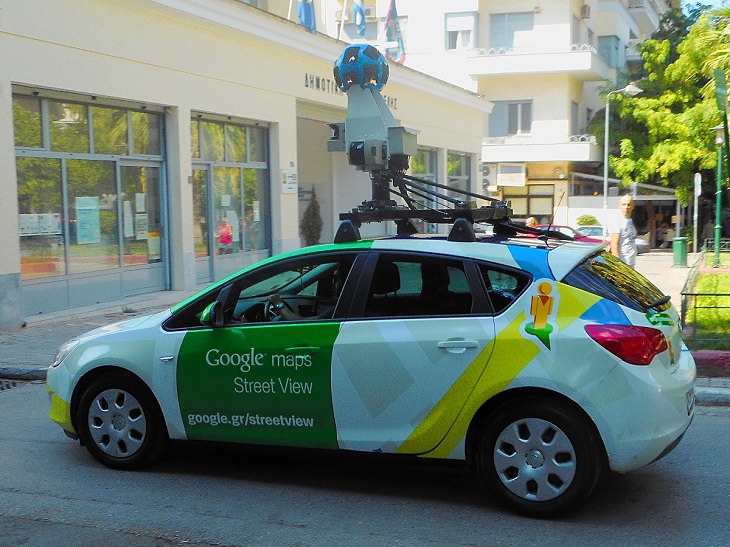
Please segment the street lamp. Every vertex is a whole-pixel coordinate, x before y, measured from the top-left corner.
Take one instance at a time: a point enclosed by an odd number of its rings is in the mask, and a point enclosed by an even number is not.
[[[724,142],[724,125],[720,124],[712,129],[715,131],[715,142],[717,150],[716,185],[716,208],[715,217],[714,240],[714,257],[712,267],[715,268],[720,266],[720,248],[721,226],[721,208],[722,186],[722,164],[723,154],[722,150]]]
[[[644,91],[632,82],[631,82],[623,88],[609,92],[606,96],[605,117],[604,140],[604,165],[603,188],[603,209],[608,209],[608,203],[607,198],[608,196],[608,160],[609,138],[609,120],[610,98],[611,94],[623,93],[631,96],[635,96]]]

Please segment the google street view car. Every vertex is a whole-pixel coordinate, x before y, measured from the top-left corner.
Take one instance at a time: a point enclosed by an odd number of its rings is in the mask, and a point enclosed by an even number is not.
[[[415,153],[415,133],[397,126],[378,91],[387,78],[387,65],[376,49],[365,45],[347,47],[334,66],[337,83],[348,95],[348,118],[344,124],[334,124],[328,148],[346,153],[352,165],[371,174],[372,198],[343,215],[334,243],[308,247],[264,260],[220,281],[166,311],[97,329],[63,345],[47,374],[51,419],[84,445],[99,462],[113,468],[134,470],[160,458],[170,439],[340,450],[464,461],[497,501],[523,514],[542,517],[562,513],[586,501],[604,471],[626,472],[645,466],[669,453],[693,421],[695,364],[682,341],[678,312],[656,286],[603,250],[604,245],[575,242],[545,230],[523,237],[530,229],[510,221],[510,204],[464,192],[460,201],[438,191],[447,188],[406,175],[409,155]],[[362,239],[359,228],[365,222],[394,222],[396,236]],[[448,235],[417,234],[413,220],[452,225]],[[493,235],[476,235],[473,223],[491,224]],[[484,200],[488,205],[473,207],[470,198]]]

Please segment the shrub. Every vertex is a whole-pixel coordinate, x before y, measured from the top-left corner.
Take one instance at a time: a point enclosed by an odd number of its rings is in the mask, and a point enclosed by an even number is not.
[[[596,225],[600,224],[598,220],[595,216],[587,214],[582,214],[577,219],[577,226],[587,226]]]

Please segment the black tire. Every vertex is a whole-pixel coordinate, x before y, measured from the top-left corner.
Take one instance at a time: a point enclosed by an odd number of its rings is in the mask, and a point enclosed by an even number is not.
[[[601,476],[604,466],[603,449],[595,431],[583,416],[569,406],[548,398],[522,398],[501,406],[489,419],[477,444],[475,458],[476,470],[480,478],[491,493],[510,508],[527,516],[543,518],[567,512],[583,502],[589,497]]]
[[[168,438],[160,410],[149,389],[137,379],[127,374],[115,372],[103,376],[93,381],[82,394],[78,405],[77,422],[80,441],[98,461],[111,468],[128,470],[140,468],[153,463],[160,455],[166,446]]]

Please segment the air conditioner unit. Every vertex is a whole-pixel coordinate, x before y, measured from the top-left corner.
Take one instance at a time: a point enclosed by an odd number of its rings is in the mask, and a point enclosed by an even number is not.
[[[580,8],[580,15],[581,19],[586,19],[590,18],[590,5],[586,4],[582,4]]]
[[[340,22],[346,22],[350,21],[350,15],[349,10],[336,10],[335,13],[335,21]]]
[[[376,9],[373,7],[365,7],[364,10],[366,19],[367,18],[375,18],[376,16]]]
[[[482,163],[482,187],[483,191],[488,192],[495,192],[499,190],[496,184],[497,164],[492,164]]]

